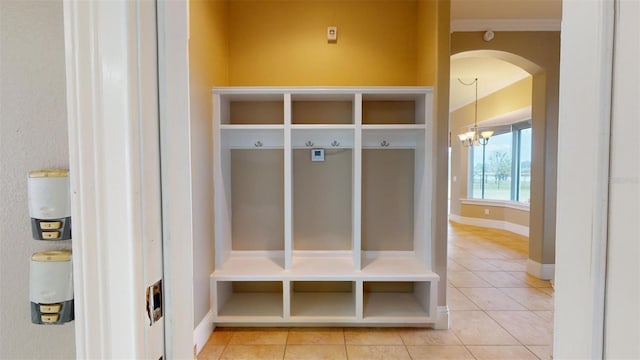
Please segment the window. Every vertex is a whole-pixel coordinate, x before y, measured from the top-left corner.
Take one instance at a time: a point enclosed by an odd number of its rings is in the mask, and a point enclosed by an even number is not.
[[[496,132],[485,146],[470,147],[470,163],[469,180],[471,198],[514,201],[529,203],[530,195],[531,165],[531,128],[530,121],[506,126],[490,128]]]

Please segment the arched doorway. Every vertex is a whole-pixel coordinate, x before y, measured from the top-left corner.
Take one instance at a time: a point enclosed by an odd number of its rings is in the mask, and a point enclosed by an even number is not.
[[[527,262],[527,272],[541,279],[553,279],[555,256],[555,204],[556,196],[558,97],[559,53],[559,34],[550,32],[530,33],[506,32],[497,34],[491,42],[484,41],[480,32],[469,33],[453,33],[451,39],[451,56],[463,57],[467,56],[496,58],[516,66],[531,74],[531,124],[532,134],[529,236],[529,258]],[[451,127],[453,144],[456,129]]]

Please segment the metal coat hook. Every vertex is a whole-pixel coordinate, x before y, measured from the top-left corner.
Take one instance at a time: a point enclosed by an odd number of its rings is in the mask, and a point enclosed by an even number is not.
[[[262,147],[263,145],[264,144],[260,141],[256,141],[254,144],[255,147]]]
[[[380,144],[382,148],[383,147],[387,147],[391,145],[390,144],[387,140],[382,140]]]
[[[336,147],[340,146],[340,142],[339,142],[336,140],[334,140],[331,144],[331,146]]]
[[[304,144],[308,147],[312,147],[314,146],[314,142],[313,142],[309,140]]]

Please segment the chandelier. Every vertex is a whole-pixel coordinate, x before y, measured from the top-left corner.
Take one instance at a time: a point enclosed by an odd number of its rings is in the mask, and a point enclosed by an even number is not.
[[[460,79],[457,80],[462,84],[466,86],[470,86],[475,84],[475,94],[474,125],[470,131],[457,135],[462,144],[467,147],[474,146],[483,145],[483,146],[487,144],[490,138],[494,133],[494,131],[488,130],[483,131],[479,131],[477,123],[478,111],[477,113],[478,101],[478,78],[475,78],[473,82],[469,83],[465,83]]]

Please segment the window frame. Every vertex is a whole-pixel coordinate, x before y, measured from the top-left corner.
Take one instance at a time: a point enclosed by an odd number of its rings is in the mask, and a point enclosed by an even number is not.
[[[520,121],[513,124],[479,128],[478,131],[490,130],[494,131],[494,137],[500,135],[508,133],[512,134],[510,185],[510,195],[509,200],[496,199],[484,197],[474,197],[474,171],[475,157],[476,153],[475,148],[480,146],[473,146],[469,147],[468,176],[468,198],[478,200],[491,200],[512,202],[522,204],[529,204],[524,202],[520,201],[520,194],[521,188],[519,173],[520,175],[521,151],[520,147],[522,140],[522,130],[528,129],[532,129],[531,119]],[[486,158],[484,166],[486,167]],[[485,178],[480,181],[486,181]]]

